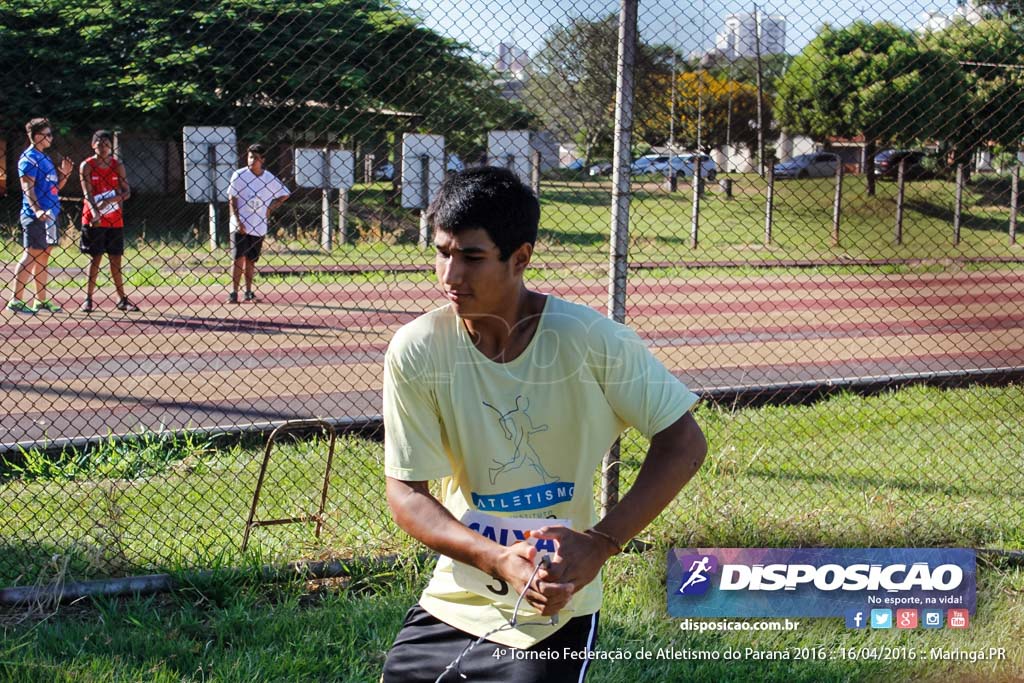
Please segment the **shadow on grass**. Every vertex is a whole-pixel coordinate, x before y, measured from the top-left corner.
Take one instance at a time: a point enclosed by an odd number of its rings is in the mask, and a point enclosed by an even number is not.
[[[132,562],[111,543],[106,543],[103,538],[98,537],[94,539],[82,538],[70,542],[65,546],[52,542],[10,538],[0,539],[0,587],[42,587],[109,577],[149,574],[155,572],[153,567]],[[4,605],[3,609],[13,610],[39,608],[38,603],[11,607]]]
[[[1010,176],[997,176],[995,177],[978,177],[973,179],[971,183],[971,189],[980,195],[984,204],[1009,208],[1011,206],[1012,182]]]
[[[544,203],[555,203],[573,206],[585,206],[610,208],[611,200],[610,190],[574,189],[546,189],[542,189],[541,198]]]
[[[1018,493],[1010,481],[1006,481],[1007,491],[978,487],[962,480],[954,484],[944,484],[933,482],[911,481],[885,477],[844,474],[818,474],[807,472],[783,472],[763,470],[752,470],[746,473],[752,477],[767,479],[814,483],[824,483],[842,487],[853,486],[865,491],[873,491],[883,488],[915,493],[965,497],[970,495],[987,496],[1010,496]]]
[[[158,681],[213,680],[234,682],[292,680],[377,682],[389,646],[422,582],[419,572],[374,579],[380,590],[360,590],[357,577],[325,585],[322,589],[312,584],[256,585],[252,573],[225,571],[200,581],[184,581],[174,593],[124,598],[94,598],[61,607],[58,613],[19,619],[5,611],[7,625],[0,646],[0,679],[22,683],[91,680],[139,680]]]
[[[567,245],[588,247],[607,244],[607,236],[594,232],[573,232],[543,228],[538,231],[538,238],[547,243],[553,245]]]
[[[905,208],[919,213],[924,216],[941,220],[948,223],[951,230],[954,220],[954,213],[952,203],[949,207],[919,200],[906,200]],[[965,212],[961,216],[961,226],[965,228],[983,231],[1004,232],[1008,230],[1008,221],[996,218],[974,216]]]

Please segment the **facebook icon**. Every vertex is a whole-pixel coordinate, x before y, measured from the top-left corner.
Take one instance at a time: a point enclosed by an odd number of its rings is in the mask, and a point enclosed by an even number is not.
[[[866,613],[864,609],[852,609],[846,611],[845,618],[847,628],[861,629],[866,627]]]

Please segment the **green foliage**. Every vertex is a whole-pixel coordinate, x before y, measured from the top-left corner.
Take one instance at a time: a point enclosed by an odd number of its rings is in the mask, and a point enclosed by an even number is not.
[[[968,86],[966,103],[956,120],[955,130],[944,142],[952,151],[957,161],[967,162],[978,147],[992,143],[1018,148],[1024,133],[1024,55],[1024,33],[1015,21],[997,18],[974,24],[960,20],[943,31],[930,34],[925,41],[934,49],[954,56]]]
[[[443,130],[454,138],[456,150],[467,145],[491,126],[522,124],[526,113],[503,100],[464,46],[427,29],[389,0],[230,0],[213,4],[184,5],[176,0],[128,0],[98,4],[89,0],[69,0],[58,5],[46,0],[16,0],[0,11],[0,55],[8,67],[0,75],[0,91],[9,94],[0,104],[0,114],[10,126],[42,111],[62,124],[80,128],[120,123],[177,136],[183,123],[220,123],[237,126],[242,134],[300,129],[322,135],[362,135],[396,128],[395,112],[403,113],[411,129]]]
[[[15,477],[26,481],[37,480],[71,481],[93,479],[112,479],[131,480],[164,473],[183,462],[193,469],[202,467],[203,461],[215,452],[214,439],[189,433],[177,434],[146,433],[130,439],[113,438],[105,439],[94,447],[64,449],[59,454],[51,455],[37,449],[20,450],[18,456],[0,458],[0,479]]]
[[[574,140],[579,146],[587,163],[595,156],[611,154],[616,88],[616,69],[618,49],[618,18],[614,14],[598,20],[574,19],[567,24],[554,26],[545,37],[543,44],[531,64],[530,80],[525,95],[526,104],[537,114],[544,126],[562,140]],[[669,74],[670,51],[640,42],[639,37],[635,73],[638,112],[662,95],[656,87],[656,76]]]
[[[707,70],[718,78],[736,81],[743,84],[756,87],[757,77],[757,60],[753,57],[737,57],[733,59],[729,59],[724,56],[718,57],[712,54],[707,57],[711,62],[705,65]],[[793,57],[786,53],[761,55],[762,88],[768,96],[773,96],[777,88],[778,81],[783,77]],[[688,66],[689,71],[696,70],[702,66],[701,60],[691,60]]]
[[[922,46],[913,34],[890,24],[857,22],[839,30],[826,26],[795,59],[779,85],[777,112],[782,127],[791,132],[807,134],[823,139],[834,136],[850,138],[862,136],[867,140],[902,146],[929,140],[944,139],[954,133],[961,113],[967,108],[966,83],[954,57],[942,51]]]

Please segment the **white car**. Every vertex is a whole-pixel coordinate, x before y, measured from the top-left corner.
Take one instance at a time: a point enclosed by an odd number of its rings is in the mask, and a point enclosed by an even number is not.
[[[692,152],[674,156],[650,154],[639,158],[631,164],[631,171],[634,175],[658,173],[667,176],[673,168],[678,177],[693,177],[697,154]],[[705,154],[700,154],[701,172],[701,177],[713,181],[717,174],[716,164],[712,158]]]
[[[653,173],[662,173],[666,171],[669,158],[669,155],[648,154],[638,158],[631,163],[630,170],[633,175]]]
[[[712,182],[717,175],[717,167],[714,161],[709,155],[703,154],[688,153],[681,155],[672,157],[666,165],[665,173],[668,174],[668,169],[670,168],[675,170],[677,177],[688,177],[692,178],[697,161],[698,155],[700,162],[700,176]]]
[[[789,160],[774,165],[774,175],[775,179],[796,178],[830,177],[836,174],[840,161],[836,154],[825,152],[812,153],[800,155]]]

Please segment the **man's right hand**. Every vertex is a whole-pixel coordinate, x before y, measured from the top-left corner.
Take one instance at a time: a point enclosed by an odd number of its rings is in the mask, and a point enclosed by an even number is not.
[[[517,595],[521,593],[533,574],[538,560],[536,547],[526,542],[519,542],[504,549],[498,564],[499,576],[510,584]],[[574,594],[575,587],[570,583],[558,583],[542,581],[535,577],[533,582],[526,591],[525,599],[544,616],[550,616],[562,610]]]
[[[37,220],[46,220],[49,216],[49,211],[41,209],[42,208],[38,208],[34,210],[34,214]]]

